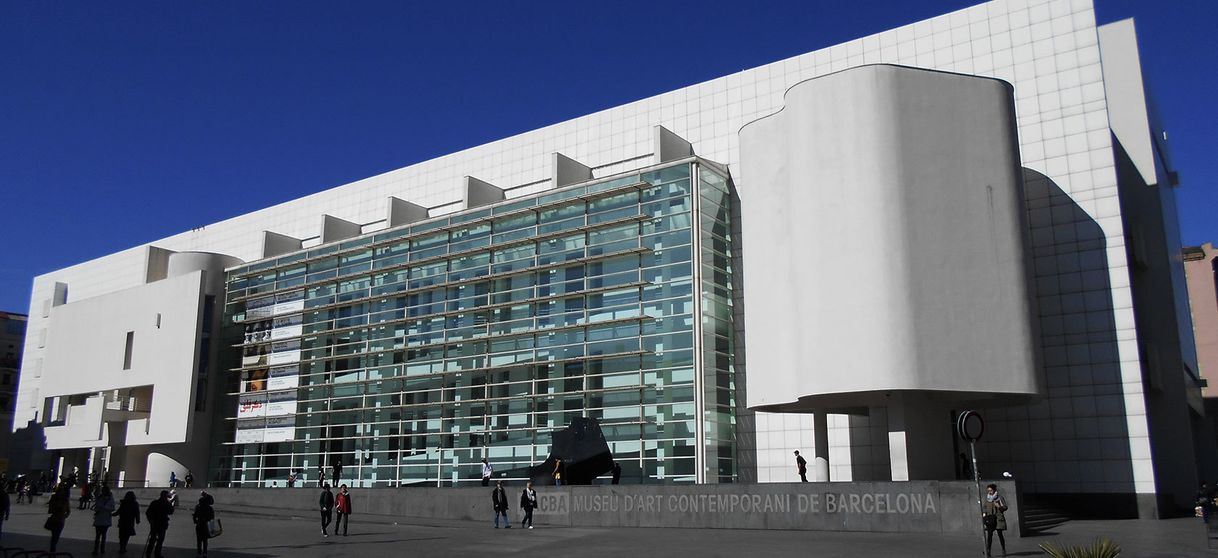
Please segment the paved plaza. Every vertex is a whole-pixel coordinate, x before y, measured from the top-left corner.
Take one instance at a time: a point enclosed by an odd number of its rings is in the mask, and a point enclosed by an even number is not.
[[[321,537],[317,520],[296,510],[280,510],[268,507],[227,507],[221,502],[215,507],[224,524],[225,534],[211,541],[210,557],[314,557],[425,556],[430,557],[496,555],[564,556],[632,558],[663,555],[714,556],[757,558],[784,556],[846,556],[975,557],[981,555],[981,539],[958,535],[739,530],[553,527],[494,529],[490,523],[406,517],[355,515],[349,536]],[[1097,536],[1110,536],[1124,547],[1124,557],[1218,556],[1218,551],[1207,551],[1204,527],[1195,519],[1166,520],[1072,521],[1043,536],[1008,539],[1009,556],[1043,556],[1036,545],[1043,540],[1086,542]],[[50,536],[42,527],[45,517],[45,499],[35,505],[15,505],[0,542],[3,546],[45,550]],[[92,538],[91,511],[73,511],[58,549],[76,556],[89,556]],[[180,508],[172,519],[167,541],[165,557],[184,558],[194,555],[194,536],[188,508]],[[142,556],[147,523],[140,525],[126,556]],[[111,530],[106,556],[117,556],[117,526]]]

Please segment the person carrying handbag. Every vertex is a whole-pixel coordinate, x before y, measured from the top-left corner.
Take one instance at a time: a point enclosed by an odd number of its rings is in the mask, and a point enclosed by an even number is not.
[[[212,505],[214,502],[214,498],[205,492],[202,492],[198,502],[193,511],[192,518],[195,524],[196,538],[196,550],[197,556],[206,556],[208,548],[208,539],[212,536],[209,525],[215,518],[215,514]]]
[[[1003,533],[1007,528],[1007,524],[1004,513],[1008,508],[1004,498],[998,492],[996,484],[989,484],[986,488],[986,500],[983,505],[983,524],[985,531],[986,557],[991,556],[991,550],[993,535],[997,531],[1002,551],[1002,555],[1006,557],[1005,539]]]

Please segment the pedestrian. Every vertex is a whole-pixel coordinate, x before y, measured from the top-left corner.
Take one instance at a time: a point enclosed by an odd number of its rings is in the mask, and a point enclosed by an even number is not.
[[[1208,523],[1211,515],[1215,509],[1215,491],[1208,483],[1202,482],[1196,496],[1196,505],[1200,511],[1200,515],[1204,523]]]
[[[997,531],[1002,551],[1002,555],[1006,556],[1005,540],[1003,532],[1007,529],[1007,525],[1004,514],[1008,508],[1004,498],[998,493],[996,484],[989,484],[986,488],[987,493],[983,511],[983,525],[985,530],[986,556],[991,556],[991,550],[993,534]]]
[[[9,519],[10,511],[10,501],[7,490],[0,490],[0,536],[2,536],[3,528],[3,522]]]
[[[208,540],[210,536],[209,522],[215,518],[215,514],[212,506],[214,499],[207,492],[202,492],[198,502],[193,511],[192,518],[195,526],[196,542],[196,556],[206,556],[208,549]]]
[[[184,478],[185,488],[192,488],[193,486],[194,478],[192,473],[188,471]]]
[[[83,510],[87,509],[87,505],[91,498],[91,488],[90,483],[87,481],[80,486],[80,493],[78,510]]]
[[[176,488],[177,482],[176,471],[171,471],[169,482],[169,488]]]
[[[28,489],[29,485],[28,481],[24,478],[19,478],[17,482],[17,499],[16,503],[23,503],[27,498],[29,492]]]
[[[134,492],[128,491],[124,496],[117,509],[113,514],[119,517],[119,553],[125,555],[129,539],[136,534],[135,525],[141,522],[139,505]]]
[[[108,531],[112,525],[112,515],[116,509],[116,505],[109,487],[103,486],[93,506],[94,514],[93,524],[95,528],[95,537],[92,555],[104,554]]]
[[[324,537],[328,537],[327,528],[331,521],[333,505],[334,507],[334,496],[331,492],[329,484],[324,484],[323,489],[319,501],[321,517],[321,531]]]
[[[527,523],[528,529],[533,529],[533,510],[536,508],[537,498],[532,482],[528,482],[522,493],[520,503],[521,507],[524,512],[524,516],[521,527],[524,528]]]
[[[291,488],[295,485],[297,474],[296,470],[291,470],[288,476],[287,481],[287,487]]]
[[[50,552],[55,553],[59,539],[65,525],[66,519],[70,514],[71,510],[70,503],[70,485],[62,485],[56,489],[48,502],[48,518],[43,527],[51,531],[50,548]]]
[[[163,558],[162,549],[169,524],[170,517],[174,512],[174,507],[170,504],[169,491],[161,490],[159,498],[150,503],[145,512],[145,516],[149,521],[149,537],[144,554],[146,558]]]
[[[621,468],[620,464],[615,461],[611,470],[612,477],[611,484],[616,485],[620,484],[621,472]]]
[[[337,515],[335,526],[335,533],[337,536],[340,524],[343,530],[342,535],[347,536],[349,522],[349,518],[353,511],[352,500],[346,484],[340,486],[340,490],[335,499],[335,508]]]
[[[796,460],[798,475],[800,476],[801,482],[808,482],[806,476],[807,469],[806,466],[807,463],[804,457],[801,456],[799,451],[795,449],[794,454],[796,456]]]
[[[342,456],[337,454],[332,457],[332,482],[335,486],[339,486],[341,474],[343,469]]]
[[[494,520],[494,527],[498,530],[500,516],[502,515],[504,522],[506,528],[511,528],[511,523],[508,511],[509,509],[508,500],[501,480],[497,482],[496,488],[492,492],[492,502],[495,515]]]
[[[485,487],[489,485],[489,482],[493,474],[493,468],[488,462],[487,458],[483,457],[481,461],[482,463],[482,486]]]
[[[322,487],[328,484],[326,482],[326,477],[325,470],[323,465],[319,465],[318,468],[319,487]]]
[[[563,471],[564,467],[561,458],[556,457],[555,464],[552,474],[554,479],[555,486],[562,486],[562,479]]]

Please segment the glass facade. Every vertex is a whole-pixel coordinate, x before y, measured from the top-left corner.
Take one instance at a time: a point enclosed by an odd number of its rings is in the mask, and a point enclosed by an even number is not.
[[[227,272],[225,311],[229,409],[221,433],[224,448],[213,468],[213,480],[224,486],[282,486],[291,470],[302,470],[310,482],[339,455],[345,481],[358,486],[449,485],[479,482],[484,455],[498,471],[520,478],[549,455],[552,434],[577,417],[597,418],[626,482],[730,482],[735,480],[732,277],[729,182],[714,164],[693,158],[677,163],[510,200],[242,266]]]

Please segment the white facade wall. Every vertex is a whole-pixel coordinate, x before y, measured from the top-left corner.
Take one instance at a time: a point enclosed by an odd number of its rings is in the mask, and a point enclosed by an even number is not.
[[[1129,282],[1094,9],[1091,0],[998,0],[681,89],[428,161],[153,242],[157,246],[174,250],[207,250],[250,260],[259,258],[263,229],[307,239],[318,235],[323,212],[365,225],[365,232],[381,227],[389,195],[428,206],[450,205],[461,198],[461,177],[470,175],[505,188],[529,184],[508,196],[548,188],[550,153],[560,152],[594,168],[598,176],[651,164],[652,125],[663,125],[691,141],[699,155],[738,167],[737,133],[742,125],[780,109],[784,91],[801,81],[862,64],[889,63],[994,77],[1014,84],[1023,166],[1047,175],[1066,196],[1046,192],[1029,207],[1034,249],[1078,241],[1078,228],[1054,221],[1052,213],[1067,203],[1080,209],[1080,222],[1093,221],[1102,233],[1099,248],[1035,263],[1042,308],[1060,305],[1059,292],[1093,292],[1096,305],[1057,312],[1041,324],[1046,335],[1086,335],[1090,323],[1108,321],[1117,334],[1114,341],[1072,343],[1046,348],[1048,400],[1040,404],[991,412],[989,424],[1003,444],[987,449],[995,458],[1023,467],[1034,491],[1128,491],[1131,483],[1140,494],[1155,491]],[[36,277],[32,293],[25,371],[46,357],[40,340],[48,324],[43,308],[57,281],[70,284],[70,302],[137,285],[143,280],[142,251],[139,247]],[[793,467],[792,447],[810,449],[811,417],[758,416],[758,480],[791,480]],[[35,416],[41,383],[34,374],[23,373],[15,422],[21,424]],[[733,176],[740,190],[749,188],[748,176]],[[849,438],[835,427],[830,444]],[[1097,259],[1105,265],[1079,271]]]
[[[124,440],[109,440],[112,445],[142,445],[185,442],[194,418],[194,368],[199,349],[200,312],[204,271],[195,272],[53,308],[51,313],[46,357],[42,376],[42,398],[150,386],[152,399],[138,405],[150,412],[130,417]],[[101,397],[92,397],[84,406],[70,406],[65,426],[47,427],[47,449],[77,448],[103,444]],[[124,369],[127,332],[133,333],[130,368]]]

